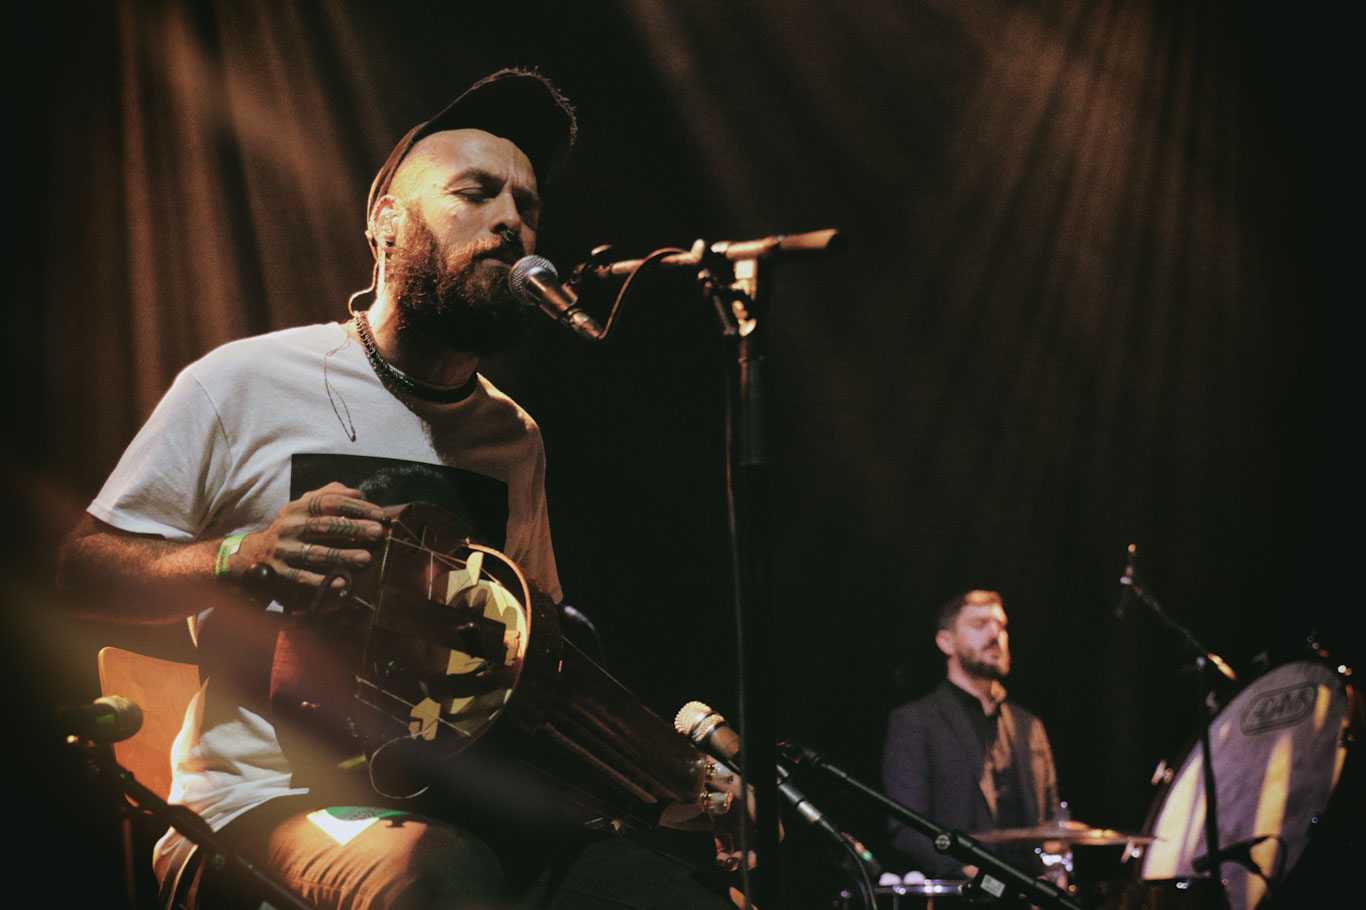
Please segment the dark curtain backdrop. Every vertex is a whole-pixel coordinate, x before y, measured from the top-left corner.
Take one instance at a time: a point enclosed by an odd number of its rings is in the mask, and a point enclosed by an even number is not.
[[[55,549],[179,368],[218,344],[247,334],[344,316],[347,296],[371,277],[362,216],[369,180],[397,137],[477,78],[505,64],[540,67],[578,103],[582,136],[573,164],[547,197],[540,252],[566,269],[604,242],[630,257],[661,247],[839,227],[850,241],[845,255],[776,268],[766,319],[776,668],[770,683],[779,736],[814,745],[874,783],[886,710],[933,685],[943,668],[930,640],[938,604],[972,586],[1001,590],[1013,622],[1014,694],[1046,720],[1073,815],[1095,825],[1138,829],[1155,796],[1147,778],[1159,758],[1177,758],[1198,730],[1197,689],[1178,638],[1142,608],[1115,616],[1126,545],[1138,544],[1143,581],[1171,614],[1250,679],[1262,664],[1295,658],[1310,633],[1350,660],[1359,591],[1356,327],[1361,294],[1348,279],[1359,198],[1343,27],[1323,7],[1167,0],[845,0],[839,4],[771,0],[520,4],[114,0],[28,10],[11,31],[9,94],[14,265],[8,306],[5,627],[13,709],[26,719],[13,740],[11,786],[36,796],[35,829],[92,855],[92,888],[118,885],[103,862],[105,815],[71,793],[46,721],[53,707],[95,697],[94,651],[110,642],[185,657],[181,627],[144,631],[68,618],[52,584]],[[609,343],[590,347],[542,320],[524,346],[485,370],[538,417],[547,438],[552,525],[567,594],[600,625],[613,669],[662,714],[695,697],[734,713],[736,679],[724,489],[724,350],[710,308],[684,274],[642,279]],[[790,822],[783,879],[808,896],[839,882],[824,846]],[[825,794],[822,807],[876,846],[882,821],[847,795]]]

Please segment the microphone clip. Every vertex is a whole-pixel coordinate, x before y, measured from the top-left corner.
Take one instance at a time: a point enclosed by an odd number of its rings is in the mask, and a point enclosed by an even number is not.
[[[1194,857],[1191,862],[1193,871],[1203,874],[1216,870],[1218,865],[1223,862],[1234,862],[1259,876],[1266,877],[1251,854],[1252,848],[1271,838],[1272,835],[1264,834],[1228,845],[1218,850],[1212,858],[1209,854],[1201,854]]]
[[[576,296],[580,290],[592,281],[600,280],[605,269],[612,263],[613,244],[603,244],[592,249],[587,259],[575,265],[572,269],[564,287],[567,291]]]

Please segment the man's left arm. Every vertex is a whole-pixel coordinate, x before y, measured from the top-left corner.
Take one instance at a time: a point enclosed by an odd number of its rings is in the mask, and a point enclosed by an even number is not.
[[[1050,743],[1042,722],[1035,717],[1031,725],[1030,742],[1030,758],[1032,772],[1034,776],[1037,798],[1039,802],[1040,821],[1046,821],[1060,801],[1056,770]]]

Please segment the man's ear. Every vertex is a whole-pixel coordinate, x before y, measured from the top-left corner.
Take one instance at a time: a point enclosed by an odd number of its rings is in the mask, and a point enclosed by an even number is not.
[[[369,233],[379,247],[392,247],[396,239],[398,226],[397,221],[402,212],[402,208],[395,197],[386,194],[378,200],[373,211],[369,229]]]
[[[952,630],[941,629],[936,632],[935,642],[939,649],[946,657],[952,656],[954,640]]]

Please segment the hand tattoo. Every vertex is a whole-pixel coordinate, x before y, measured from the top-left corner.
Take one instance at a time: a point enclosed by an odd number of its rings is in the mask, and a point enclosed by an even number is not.
[[[306,531],[323,536],[352,538],[360,536],[360,527],[358,523],[350,519],[337,516],[326,516],[322,521],[309,521]]]

